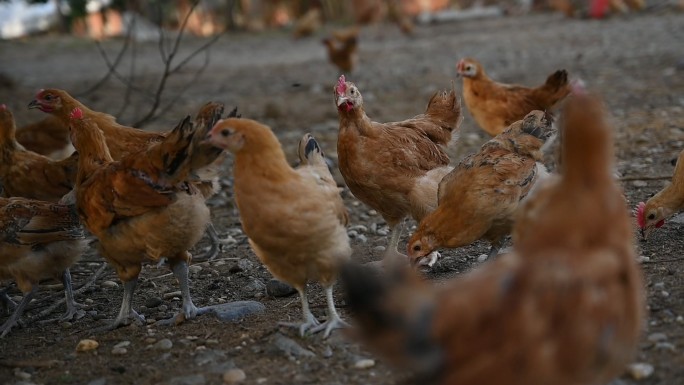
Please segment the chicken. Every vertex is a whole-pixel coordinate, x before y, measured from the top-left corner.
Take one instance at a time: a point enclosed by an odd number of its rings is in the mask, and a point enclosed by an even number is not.
[[[451,170],[448,156],[442,147],[448,145],[458,130],[461,118],[460,103],[454,91],[436,92],[429,101],[425,113],[404,121],[383,124],[371,121],[364,111],[363,100],[358,88],[341,76],[333,91],[339,117],[339,133],[337,145],[339,167],[346,184],[355,197],[380,213],[391,229],[392,235],[384,254],[383,263],[407,258],[404,254],[397,251],[404,218],[409,215],[418,221],[437,207],[437,193],[439,181]]]
[[[2,184],[4,197],[21,197],[52,202],[56,202],[71,190],[75,181],[78,158],[77,154],[60,161],[55,161],[47,157],[25,149],[15,138],[16,128],[12,113],[3,103],[0,107],[0,155],[2,159],[0,166],[0,183]]]
[[[640,201],[635,210],[635,214],[642,238],[646,239],[653,230],[661,227],[665,224],[665,220],[684,209],[684,151],[681,151],[677,160],[671,183],[649,199],[646,203]]]
[[[37,108],[56,117],[65,124],[70,124],[69,115],[74,108],[78,108],[103,131],[110,154],[114,160],[120,160],[129,155],[137,153],[164,140],[169,133],[149,132],[121,125],[111,115],[91,110],[63,90],[53,89],[45,89],[38,92],[35,99],[29,103],[29,108]],[[206,163],[205,169],[191,168],[196,175],[198,180],[197,186],[205,197],[213,196],[218,188],[216,171],[222,162],[221,152],[215,152],[200,152],[199,156],[216,156],[215,163]],[[196,125],[212,127],[214,122],[220,118],[223,111],[223,105],[218,103],[207,103],[200,111],[196,119]],[[217,255],[220,249],[218,233],[210,222],[206,231],[211,240],[211,248],[206,257],[210,259]],[[238,114],[236,108],[229,116]]]
[[[74,206],[20,198],[0,198],[0,279],[14,279],[23,294],[22,301],[17,305],[9,319],[0,328],[0,336],[4,337],[18,322],[26,307],[36,293],[40,280],[50,278],[61,277],[65,289],[66,297],[67,313],[62,319],[71,319],[78,311],[78,305],[74,300],[69,269],[80,257],[87,247],[87,243],[84,238],[84,232]]]
[[[355,27],[350,29],[333,32],[332,37],[328,37],[322,40],[322,42],[326,47],[329,61],[337,67],[342,72],[350,73],[357,67],[358,61],[358,28]]]
[[[173,273],[179,281],[182,297],[182,316],[189,319],[205,312],[208,308],[198,309],[193,303],[189,292],[188,267],[191,257],[187,251],[198,242],[209,221],[209,212],[204,197],[195,184],[187,180],[193,170],[189,168],[198,142],[193,140],[204,128],[193,128],[188,117],[181,121],[175,129],[160,141],[139,152],[115,161],[109,152],[103,132],[98,127],[95,120],[84,114],[78,107],[73,110],[71,120],[71,139],[79,154],[78,173],[76,183],[76,203],[80,217],[87,228],[99,240],[99,252],[115,269],[124,286],[124,295],[120,311],[116,319],[107,329],[115,328],[126,323],[131,318],[144,319],[130,307],[143,260],[148,259],[156,261],[163,257],[168,259]]]
[[[300,294],[303,314],[303,323],[287,324],[298,328],[301,335],[324,330],[324,338],[334,329],[346,325],[336,311],[333,298],[333,288],[339,265],[350,258],[352,252],[345,227],[348,221],[348,215],[335,182],[328,168],[318,143],[307,133],[300,142],[299,149],[300,167],[294,169],[288,164],[280,143],[269,127],[252,120],[232,118],[220,121],[211,131],[210,140],[215,146],[228,150],[234,154],[234,193],[243,229],[255,254],[275,277],[294,286]],[[309,280],[319,281],[324,288],[327,301],[327,321],[320,325],[309,309],[306,287]]]
[[[479,126],[491,136],[496,136],[512,123],[520,120],[532,110],[548,111],[571,92],[571,87],[566,70],[559,70],[550,75],[542,86],[534,88],[498,83],[489,78],[479,62],[470,58],[459,60],[457,67],[458,75],[463,77],[463,98],[468,109]]]
[[[296,39],[304,37],[309,36],[315,32],[321,27],[322,23],[322,13],[320,8],[316,7],[311,7],[308,11],[298,18],[293,28],[293,37]]]
[[[16,133],[16,138],[19,143],[23,145],[26,149],[48,157],[57,160],[65,158],[71,155],[75,151],[69,139],[68,125],[52,115],[48,117],[33,123],[19,127]]]
[[[537,209],[532,217],[535,231],[516,241],[513,251],[438,286],[432,286],[416,277],[417,273],[405,269],[396,274],[380,277],[363,267],[349,266],[342,269],[341,280],[347,292],[347,303],[357,322],[357,335],[378,352],[405,368],[415,370],[420,378],[415,383],[501,385],[557,385],[604,384],[623,372],[626,364],[634,357],[644,319],[644,289],[640,270],[636,263],[631,224],[618,187],[610,173],[613,157],[611,129],[605,123],[600,106],[591,96],[579,96],[568,101],[564,150],[564,175],[538,192],[539,199],[527,201]]]
[[[480,239],[487,239],[491,244],[490,257],[497,254],[506,236],[510,234],[513,223],[513,217],[522,200],[528,195],[538,179],[546,175],[546,170],[540,162],[542,157],[541,148],[547,138],[553,134],[552,119],[542,111],[532,111],[524,119],[513,124],[505,131],[484,144],[478,152],[463,159],[456,168],[443,178],[439,185],[438,196],[439,204],[436,209],[422,219],[407,245],[411,265],[432,265],[436,260],[429,256],[439,247],[455,248],[468,245]]]

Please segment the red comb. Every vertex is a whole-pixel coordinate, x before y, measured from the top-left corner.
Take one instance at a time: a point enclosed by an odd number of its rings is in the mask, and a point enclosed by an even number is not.
[[[4,104],[0,104],[0,111],[8,109],[6,108],[8,107]]]
[[[643,202],[639,202],[635,210],[635,214],[636,216],[637,222],[640,228],[644,229],[646,225],[645,220],[645,212],[644,214],[645,207],[645,203]]]
[[[344,95],[346,91],[347,86],[346,85],[346,80],[344,75],[341,75],[338,81],[338,83],[336,89],[337,93],[340,95]]]
[[[70,114],[70,119],[74,120],[77,119],[83,119],[83,114],[82,110],[78,107],[75,107]]]
[[[457,64],[457,69],[458,71],[462,71],[465,63],[463,58],[462,60],[461,58]]]

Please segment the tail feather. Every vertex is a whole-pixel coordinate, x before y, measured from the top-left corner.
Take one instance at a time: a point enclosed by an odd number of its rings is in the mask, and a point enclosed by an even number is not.
[[[458,128],[462,117],[462,113],[460,101],[457,96],[454,87],[449,91],[444,90],[440,91],[437,91],[431,98],[428,103],[425,114],[431,118],[434,122],[450,133]]]
[[[212,178],[217,174],[214,167],[211,167],[213,163],[222,161],[223,150],[213,146],[205,141],[208,134],[217,122],[221,121],[224,110],[224,104],[215,102],[209,102],[202,107],[195,118],[194,125],[197,132],[195,136],[193,146],[194,150],[190,162],[190,166],[194,179],[203,180]],[[228,114],[227,118],[234,117],[240,117],[236,107]]]
[[[158,151],[161,157],[162,163],[162,170],[166,176],[172,179],[178,179],[182,180],[189,172],[189,164],[193,149],[192,144],[196,133],[191,123],[190,116],[186,116],[160,144],[150,149],[153,151]]]
[[[561,100],[571,93],[571,87],[568,78],[568,74],[566,70],[558,70],[550,75],[542,86],[536,88],[531,96],[536,103],[540,108],[548,109],[552,107]]]

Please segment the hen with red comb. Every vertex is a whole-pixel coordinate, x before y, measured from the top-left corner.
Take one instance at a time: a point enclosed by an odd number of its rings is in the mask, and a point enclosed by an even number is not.
[[[653,230],[663,226],[666,219],[683,210],[684,210],[684,150],[679,154],[672,179],[672,183],[667,186],[644,203],[640,202],[634,210],[635,216],[641,232],[642,238],[646,239]]]

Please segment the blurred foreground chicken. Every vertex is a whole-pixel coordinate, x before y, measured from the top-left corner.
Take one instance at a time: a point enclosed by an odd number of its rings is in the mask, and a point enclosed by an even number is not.
[[[481,64],[473,59],[467,58],[459,61],[457,65],[457,74],[463,77],[463,97],[466,105],[474,119],[481,128],[491,136],[498,135],[511,124],[521,119],[534,110],[548,111],[571,92],[566,70],[559,70],[550,75],[544,84],[535,88],[529,88],[521,86],[498,83],[489,78]]]
[[[455,248],[468,245],[480,239],[485,239],[491,243],[490,257],[495,256],[513,225],[513,216],[522,200],[526,198],[537,181],[546,175],[546,169],[540,162],[542,158],[541,148],[547,138],[553,134],[551,117],[540,111],[532,111],[524,119],[513,124],[505,131],[484,144],[479,152],[463,159],[456,168],[443,178],[439,185],[439,204],[437,209],[423,218],[407,244],[409,259],[412,265],[432,265],[435,261],[430,255],[440,247]]]
[[[358,34],[359,30],[356,26],[350,29],[333,32],[332,36],[322,40],[322,42],[326,47],[329,61],[337,67],[341,72],[350,73],[356,68],[358,61]]]
[[[71,319],[77,312],[78,308],[73,297],[69,267],[78,260],[87,247],[83,230],[74,206],[39,201],[20,198],[0,199],[0,280],[14,279],[23,294],[23,298],[7,321],[0,328],[0,337],[4,337],[18,322],[24,310],[37,291],[39,282],[44,279],[61,277],[65,289],[67,312],[63,319]]]
[[[16,128],[12,113],[3,103],[0,107],[0,155],[2,159],[0,166],[0,183],[3,189],[2,196],[7,197],[22,197],[51,202],[57,202],[74,187],[78,158],[77,154],[60,161],[55,161],[47,157],[25,149],[15,138]]]
[[[684,209],[684,151],[682,151],[678,157],[673,175],[671,184],[667,186],[648,200],[646,203],[640,201],[635,210],[635,214],[640,231],[643,238],[647,238],[650,233],[656,228],[664,226],[665,220]]]
[[[119,314],[110,328],[115,328],[127,322],[130,317],[145,320],[131,308],[131,302],[143,261],[149,259],[156,261],[163,257],[168,259],[172,272],[179,281],[182,297],[182,314],[187,319],[192,318],[206,310],[196,308],[190,296],[188,278],[188,265],[192,256],[187,251],[200,240],[209,220],[209,212],[204,197],[195,184],[187,180],[193,170],[191,166],[195,154],[200,148],[194,138],[207,135],[209,127],[192,127],[188,116],[163,139],[138,153],[123,157],[120,161],[114,161],[108,150],[103,133],[94,120],[85,115],[79,108],[74,108],[71,119],[71,139],[79,154],[79,167],[76,185],[76,195],[78,212],[84,224],[98,239],[100,253],[115,269],[124,286],[124,296]]]
[[[379,123],[371,121],[364,111],[362,94],[353,83],[345,81],[345,77],[341,76],[333,91],[339,117],[339,133],[337,146],[339,167],[347,185],[355,197],[380,213],[391,229],[392,235],[383,260],[388,263],[394,256],[405,260],[406,256],[397,250],[404,219],[409,215],[418,221],[437,207],[439,181],[452,169],[449,165],[449,158],[443,147],[449,144],[458,129],[461,118],[460,104],[454,92],[436,92],[428,103],[425,113],[404,121],[388,123]]]
[[[414,272],[405,270],[396,277],[378,277],[367,269],[352,266],[343,270],[342,279],[348,293],[348,303],[358,323],[358,335],[378,352],[422,376],[420,383],[498,385],[556,385],[605,384],[623,372],[626,364],[633,358],[643,323],[644,295],[641,274],[635,260],[631,225],[621,192],[612,177],[613,147],[611,128],[606,125],[600,103],[590,95],[570,99],[565,110],[564,175],[552,183],[545,184],[525,206],[526,226],[534,226],[534,230],[516,240],[513,253],[504,255],[442,285],[433,286],[419,280]]]
[[[334,305],[333,287],[340,264],[350,258],[351,250],[345,227],[348,221],[348,214],[340,197],[338,188],[328,168],[318,143],[307,133],[300,142],[299,149],[300,166],[296,169],[290,167],[280,144],[270,128],[255,121],[244,119],[227,119],[219,122],[212,130],[210,141],[216,146],[231,151],[235,156],[233,173],[235,198],[243,228],[256,255],[275,277],[294,286],[300,294],[304,319],[302,323],[286,325],[298,327],[301,335],[325,330],[324,337],[328,336],[332,329],[347,325],[340,319]],[[320,325],[309,309],[305,286],[309,280],[319,281],[325,289],[327,304],[327,321]]]
[[[91,110],[63,90],[55,89],[45,89],[38,92],[35,99],[29,104],[29,108],[37,108],[58,118],[65,124],[70,124],[70,114],[75,108],[79,108],[86,118],[93,121],[103,132],[110,154],[114,160],[121,160],[127,156],[138,153],[164,140],[171,132],[149,132],[134,128],[121,125],[111,115]],[[223,160],[222,152],[209,146],[204,150],[196,153],[201,159],[194,161],[205,165],[201,167],[192,167],[193,181],[206,198],[212,197],[218,188],[217,175],[218,169]],[[213,126],[214,122],[221,118],[223,111],[223,104],[209,102],[198,113],[194,123],[199,126]],[[219,251],[219,239],[214,226],[208,223],[207,234],[211,240],[211,249],[207,254],[210,259],[216,256]],[[205,162],[205,157],[212,158],[213,162]],[[199,137],[194,140],[200,142],[205,138]],[[236,108],[229,116],[236,116]]]

